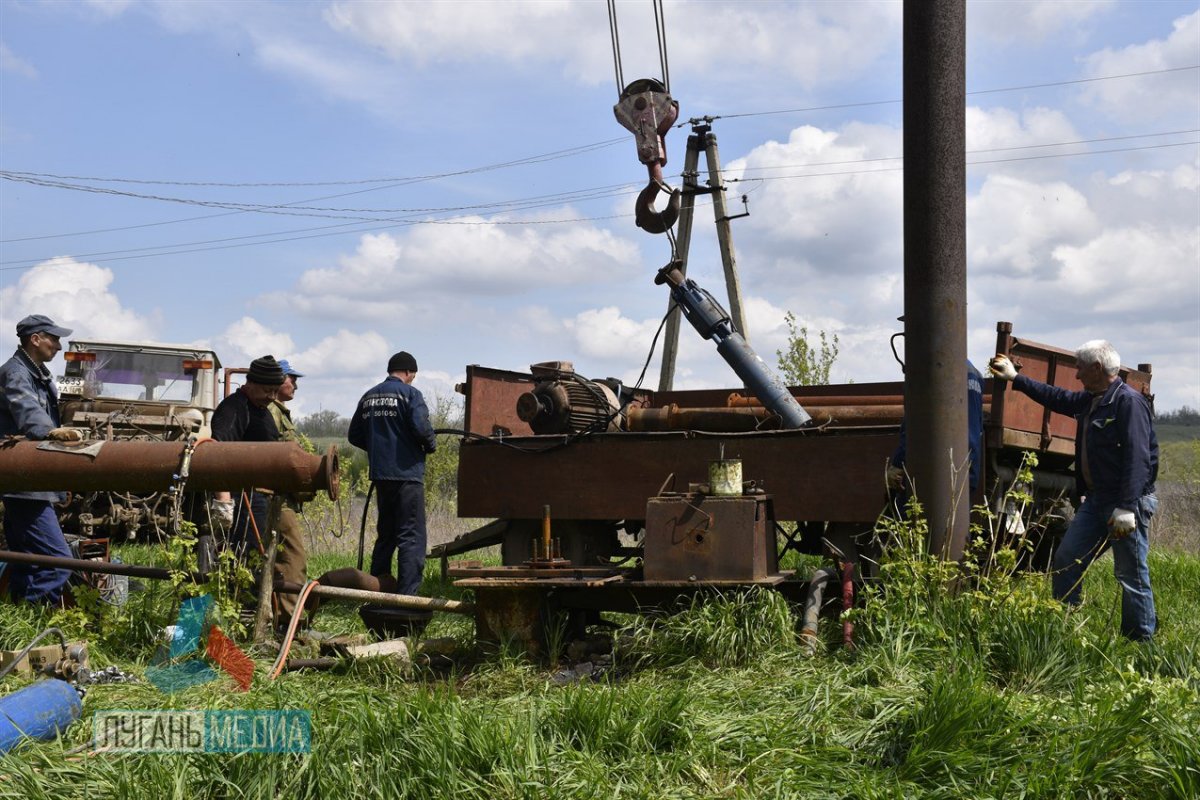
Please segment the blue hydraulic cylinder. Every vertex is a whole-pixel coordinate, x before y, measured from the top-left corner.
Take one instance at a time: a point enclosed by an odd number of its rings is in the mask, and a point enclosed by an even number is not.
[[[684,315],[703,338],[714,341],[717,345],[717,351],[743,381],[747,389],[761,401],[765,408],[781,417],[783,428],[802,428],[809,424],[812,418],[799,404],[784,384],[755,352],[742,335],[734,329],[729,315],[712,295],[690,279],[678,280],[679,274],[664,275],[663,279],[672,285],[672,296]]]
[[[76,689],[66,682],[58,679],[45,679],[0,698],[0,755],[7,753],[25,737],[40,740],[53,739],[81,716],[82,704]]]

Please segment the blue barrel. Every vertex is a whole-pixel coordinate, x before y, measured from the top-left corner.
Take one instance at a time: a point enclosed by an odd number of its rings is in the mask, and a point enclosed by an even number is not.
[[[23,736],[41,740],[51,740],[81,716],[82,706],[78,693],[69,683],[56,679],[45,679],[37,682],[21,690],[0,698],[0,755],[7,753],[20,742]]]

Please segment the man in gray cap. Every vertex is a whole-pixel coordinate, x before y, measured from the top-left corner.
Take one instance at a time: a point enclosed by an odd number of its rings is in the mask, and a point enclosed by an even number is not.
[[[32,440],[79,441],[83,438],[79,430],[61,427],[56,386],[47,365],[62,348],[60,339],[71,334],[71,330],[58,326],[46,315],[29,315],[15,326],[20,345],[12,357],[0,369],[0,438],[19,435]],[[5,538],[9,549],[18,552],[72,558],[52,505],[63,500],[64,494],[56,492],[7,493],[3,498]],[[71,573],[67,570],[18,565],[9,565],[9,593],[14,599],[53,604],[59,602]]]

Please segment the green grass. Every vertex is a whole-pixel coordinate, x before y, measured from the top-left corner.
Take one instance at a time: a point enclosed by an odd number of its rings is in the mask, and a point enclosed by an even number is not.
[[[165,695],[149,684],[92,687],[86,698],[83,718],[58,742],[30,744],[0,761],[0,798],[125,797],[234,798],[303,797],[621,798],[1200,797],[1200,558],[1157,550],[1150,561],[1162,629],[1152,646],[1133,644],[1116,635],[1120,599],[1108,556],[1087,573],[1084,608],[1068,615],[1048,598],[1045,576],[992,577],[988,592],[948,595],[936,577],[939,569],[914,557],[897,558],[884,569],[884,586],[856,611],[856,650],[841,648],[841,628],[831,619],[822,620],[823,654],[805,659],[797,641],[795,612],[774,593],[729,594],[662,619],[634,621],[619,635],[615,669],[605,681],[556,686],[548,669],[506,651],[488,658],[464,654],[448,676],[365,661],[328,673],[289,673],[267,682],[265,657],[250,692],[238,693],[227,680]],[[313,752],[308,755],[130,755],[67,753],[89,741],[91,718],[98,709],[301,708],[313,713]],[[85,631],[97,661],[140,672],[154,651],[150,634],[174,609],[156,589],[137,601],[137,613],[106,619],[107,630]],[[0,605],[0,646],[18,647],[49,621],[47,614],[21,606]],[[362,630],[354,609],[331,606],[318,617],[318,628],[337,632]],[[469,619],[439,616],[426,636],[455,636],[466,646],[473,634]],[[422,591],[449,597],[461,594],[441,583],[431,562]],[[313,572],[348,563],[346,556],[315,556]],[[9,677],[1,690],[17,690],[24,680]],[[127,559],[146,561],[150,552],[136,549]]]

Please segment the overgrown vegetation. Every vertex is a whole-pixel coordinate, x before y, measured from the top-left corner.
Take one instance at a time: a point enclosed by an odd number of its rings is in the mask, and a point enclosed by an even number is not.
[[[1136,645],[1118,636],[1119,593],[1107,555],[1088,572],[1083,609],[1070,614],[1050,599],[1045,576],[1015,570],[1022,540],[992,540],[979,531],[964,573],[929,556],[919,517],[880,523],[892,546],[854,616],[856,647],[842,648],[840,624],[823,620],[821,656],[807,659],[797,641],[795,611],[775,592],[730,593],[686,606],[675,616],[633,619],[617,635],[616,665],[600,681],[554,686],[549,670],[506,651],[476,661],[463,655],[474,632],[469,619],[438,617],[426,636],[455,636],[462,646],[457,669],[443,676],[364,661],[331,673],[289,673],[270,683],[263,659],[250,692],[231,691],[228,679],[164,696],[148,683],[92,687],[83,716],[61,742],[31,745],[0,761],[0,795],[28,797],[399,797],[535,798],[688,797],[1069,797],[1186,798],[1200,796],[1200,568],[1196,557],[1152,551],[1151,564],[1162,628],[1153,645]],[[299,708],[313,713],[313,753],[305,755],[67,754],[88,741],[95,711],[117,709]],[[91,640],[98,667],[113,662],[138,673],[155,653],[155,632],[173,616],[176,593],[163,583],[134,594],[130,607],[99,623],[12,605],[0,606],[0,646],[17,647],[51,621]],[[362,630],[352,610],[334,607],[317,618],[325,631]],[[440,581],[432,564],[422,591],[454,598],[462,593]],[[345,564],[345,556],[316,555],[315,570]],[[131,550],[130,560],[147,561],[147,549]]]
[[[786,349],[776,351],[779,367],[787,384],[791,386],[822,385],[830,383],[830,373],[839,353],[839,338],[835,332],[830,338],[824,330],[818,332],[816,341],[810,341],[808,326],[797,326],[796,316],[789,310],[785,315],[785,323],[788,329],[788,343]]]

